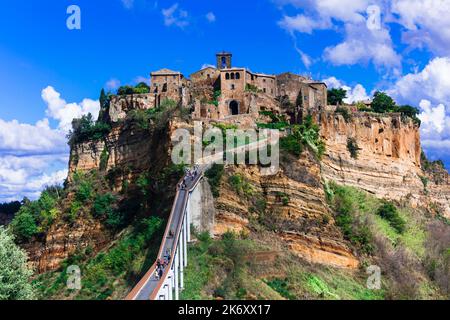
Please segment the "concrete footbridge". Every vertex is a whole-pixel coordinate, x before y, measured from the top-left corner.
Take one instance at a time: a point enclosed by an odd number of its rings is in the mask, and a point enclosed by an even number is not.
[[[157,258],[161,263],[156,262],[144,276],[141,280],[125,299],[130,300],[178,300],[180,291],[184,286],[184,270],[187,265],[187,244],[191,241],[190,228],[191,223],[190,206],[190,200],[192,192],[196,189],[203,176],[203,171],[198,169],[197,174],[190,176],[186,175],[177,187],[177,191],[171,212]]]
[[[188,260],[187,254],[188,250],[188,244],[191,240],[190,228],[192,221],[192,210],[198,205],[195,195],[204,176],[204,172],[214,163],[223,159],[225,153],[221,152],[201,159],[195,170],[189,171],[193,174],[186,174],[178,185],[176,194],[167,225],[157,257],[157,260],[139,282],[126,297],[125,300],[179,300],[180,291],[184,288],[184,271],[187,266]],[[264,147],[271,141],[267,139],[244,146],[242,146],[226,152],[233,152],[237,153],[244,152],[258,148]]]

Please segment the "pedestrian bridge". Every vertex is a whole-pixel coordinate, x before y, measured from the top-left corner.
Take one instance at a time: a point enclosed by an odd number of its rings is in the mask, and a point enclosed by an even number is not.
[[[192,219],[192,212],[191,200],[194,204],[193,194],[199,186],[201,181],[204,177],[204,173],[211,165],[224,157],[224,153],[222,152],[200,159],[197,175],[192,178],[187,176],[183,177],[182,181],[186,181],[186,185],[181,188],[181,181],[178,186],[175,198],[157,258],[160,261],[167,259],[168,263],[161,276],[158,273],[158,268],[156,262],[127,296],[124,300],[178,300],[180,292],[184,287],[184,271],[187,266],[188,261],[187,256],[187,245],[191,240],[190,227]],[[238,147],[227,152],[239,153],[267,146],[267,144],[274,145],[278,140],[265,139],[251,144]]]
[[[190,207],[191,196],[203,178],[203,171],[199,171],[195,177],[191,177],[185,176],[186,186],[181,188],[181,182],[178,186],[172,209],[163,238],[157,258],[163,262],[166,258],[168,263],[160,277],[158,271],[157,263],[155,263],[136,286],[128,295],[125,300],[178,300],[180,291],[184,286],[184,270],[187,265],[187,245],[191,240],[190,230],[191,220],[191,212]]]

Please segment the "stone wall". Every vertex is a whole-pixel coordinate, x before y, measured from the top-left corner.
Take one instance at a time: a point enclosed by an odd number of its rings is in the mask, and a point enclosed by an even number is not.
[[[157,95],[149,93],[151,94],[140,94],[117,96],[112,96],[110,104],[109,113],[109,118],[111,122],[117,122],[120,120],[125,119],[128,112],[135,109],[141,109],[145,110],[154,108],[156,107]]]

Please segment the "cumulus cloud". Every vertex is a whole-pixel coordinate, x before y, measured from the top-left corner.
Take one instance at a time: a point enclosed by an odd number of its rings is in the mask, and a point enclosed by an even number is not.
[[[67,149],[65,135],[64,131],[56,130],[50,128],[48,119],[38,121],[35,125],[20,123],[16,120],[13,120],[8,122],[0,119],[0,155],[12,153],[18,154],[37,153],[48,153],[65,151]]]
[[[393,0],[391,8],[393,14],[398,17],[398,22],[406,29],[403,34],[403,41],[415,48],[421,48],[425,46],[429,48],[435,53],[440,55],[445,54],[450,54],[450,20],[446,18],[450,15],[450,1],[444,0]]]
[[[188,12],[180,8],[178,3],[175,3],[175,4],[168,8],[162,10],[162,14],[164,18],[164,24],[167,26],[175,26],[180,28],[184,28],[188,26],[189,25],[188,16]]]
[[[328,78],[323,80],[327,85],[330,88],[341,88],[347,91],[347,98],[343,100],[345,103],[350,104],[355,103],[361,101],[369,100],[370,98],[367,94],[367,92],[365,88],[360,84],[358,84],[353,87],[346,85],[340,80],[334,77],[333,77]]]
[[[59,129],[68,132],[71,128],[71,123],[74,118],[79,118],[83,115],[90,113],[95,117],[98,115],[100,109],[99,102],[89,99],[85,99],[80,103],[67,103],[61,96],[52,86],[49,86],[43,90],[41,94],[42,98],[47,105],[46,114],[55,120],[59,121]]]
[[[396,82],[395,86],[390,89],[390,93],[400,100],[417,105],[422,99],[426,99],[436,104],[443,103],[446,105],[450,105],[450,58],[446,57],[432,59],[422,71],[405,75]]]
[[[16,200],[21,200],[24,196],[33,199],[37,198],[42,190],[47,186],[63,183],[68,173],[63,167],[67,165],[68,160],[66,155],[47,155],[43,156],[27,156],[23,157],[11,156],[0,156],[0,202],[4,202]],[[48,166],[50,162],[54,168]],[[60,170],[55,168],[60,166]]]
[[[212,23],[216,21],[216,17],[214,13],[212,12],[210,12],[205,15],[207,16],[205,16],[208,22]]]
[[[400,78],[388,91],[400,104],[410,104],[414,106],[419,107],[420,113],[419,117],[422,122],[421,128],[422,144],[425,150],[434,158],[440,156],[450,158],[450,126],[450,58],[444,57],[432,59],[423,70],[408,74]]]
[[[380,25],[379,28],[368,28],[367,23],[367,10],[371,4],[379,3],[381,8],[382,1],[354,0],[307,0],[303,1],[297,0],[277,0],[281,6],[292,5],[302,11],[296,15],[290,15],[284,14],[282,18],[279,22],[280,27],[285,29],[292,34],[296,32],[311,34],[317,30],[333,30],[343,33],[344,39],[342,42],[324,49],[323,58],[335,65],[348,65],[373,63],[376,67],[389,70],[398,73],[401,66],[401,57],[394,49],[390,33],[386,26]]]
[[[341,43],[335,46],[327,47],[324,52],[324,58],[335,65],[350,65],[373,62],[375,66],[389,68],[399,68],[401,64],[401,56],[394,51],[390,34],[387,29],[371,30],[368,29],[365,22],[357,24],[348,23],[345,27],[345,40]]]
[[[53,87],[49,86],[41,92],[42,99],[47,103],[47,117],[34,124],[21,123],[16,120],[8,121],[0,119],[0,202],[14,200],[20,200],[25,196],[33,199],[37,197],[45,186],[63,182],[67,175],[67,169],[69,149],[67,145],[66,136],[73,118],[78,117],[89,112],[96,116],[99,110],[98,102],[90,99],[85,99],[80,103],[67,103]],[[49,118],[58,121],[58,129],[51,128]]]

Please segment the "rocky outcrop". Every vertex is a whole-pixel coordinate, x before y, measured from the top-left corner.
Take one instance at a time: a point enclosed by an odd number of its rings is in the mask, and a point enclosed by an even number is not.
[[[326,152],[322,162],[322,174],[325,179],[339,183],[360,188],[379,197],[399,201],[406,201],[415,206],[429,207],[434,203],[439,206],[443,214],[450,216],[449,202],[450,186],[448,182],[437,185],[430,182],[427,191],[424,187],[423,179],[427,174],[421,169],[421,148],[419,127],[411,119],[403,117],[399,114],[381,115],[369,113],[353,113],[350,119],[345,120],[342,115],[331,112],[323,112],[319,116],[321,135],[326,143]],[[352,157],[347,146],[349,139],[354,139],[359,149],[357,158]]]
[[[419,177],[421,172],[420,165],[420,140],[418,127],[410,121],[403,122],[400,117],[380,116],[375,116],[365,113],[353,115],[351,120],[347,121],[341,115],[333,113],[321,113],[320,118],[321,134],[326,143],[326,152],[322,164],[323,175],[326,179],[353,186],[363,189],[380,197],[394,199],[400,199],[411,193],[419,194],[423,187]],[[353,158],[348,150],[347,143],[352,137],[359,148],[357,158]]]
[[[230,167],[226,169],[228,175],[223,180],[220,190],[220,197],[216,199],[216,218],[214,231],[216,236],[228,231],[249,233],[255,228],[251,221],[261,221],[274,232],[274,236],[282,240],[291,251],[305,259],[314,263],[321,263],[338,267],[349,268],[356,268],[359,264],[358,260],[352,253],[337,227],[326,203],[324,190],[320,175],[320,166],[311,154],[305,152],[299,160],[289,156],[282,161],[282,170],[275,176],[261,176],[257,167],[251,166]],[[250,196],[239,194],[227,180],[232,175],[239,175],[250,184],[253,190]],[[265,208],[264,213],[258,210],[258,202],[264,202]]]
[[[129,111],[137,109],[141,109],[145,110],[155,108],[156,106],[158,97],[154,94],[133,94],[135,95],[112,96],[108,112],[109,120],[114,123],[119,121],[125,119]]]
[[[32,267],[37,273],[41,273],[58,269],[63,261],[73,254],[81,253],[88,248],[95,252],[107,246],[113,239],[109,232],[102,226],[100,222],[88,219],[76,221],[73,225],[62,223],[54,225],[46,234],[45,238],[41,241],[35,241],[24,246],[29,254],[29,260]]]
[[[123,124],[124,125],[114,125],[110,134],[102,140],[88,142],[74,145],[71,149],[69,168],[69,181],[75,171],[80,171],[85,172],[90,170],[97,169],[108,173],[116,188],[120,188],[124,181],[130,182],[136,179],[141,174],[152,168],[156,170],[161,169],[166,165],[170,159],[169,149],[170,147],[170,129],[158,130],[144,130],[136,126]]]

